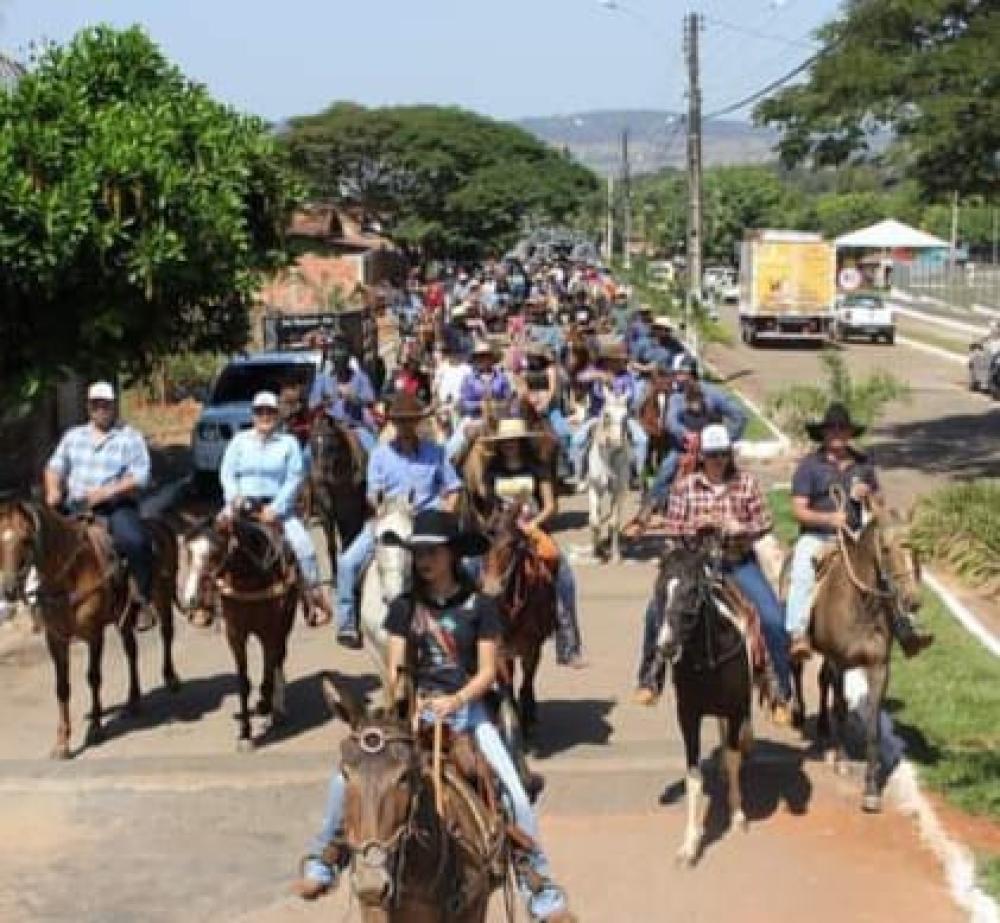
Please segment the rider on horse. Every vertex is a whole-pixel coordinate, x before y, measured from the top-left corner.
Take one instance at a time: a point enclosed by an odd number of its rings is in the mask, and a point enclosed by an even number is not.
[[[472,369],[462,383],[459,406],[461,419],[447,445],[448,458],[454,461],[460,459],[467,451],[470,441],[469,430],[482,421],[484,401],[509,401],[514,395],[512,383],[507,373],[499,366],[497,353],[488,341],[483,340],[476,345],[471,353]]]
[[[351,352],[347,343],[341,339],[335,339],[330,349],[330,371],[317,373],[309,398],[309,408],[314,409],[323,406],[332,418],[346,424],[352,430],[367,452],[372,452],[377,440],[369,427],[368,412],[375,399],[375,393],[370,379]]]
[[[536,455],[532,441],[536,434],[529,432],[523,418],[506,418],[499,421],[496,434],[488,438],[495,444],[497,451],[486,470],[486,489],[491,505],[495,509],[512,500],[523,502],[521,527],[533,540],[537,554],[553,568],[558,603],[556,638],[557,663],[581,669],[585,664],[582,655],[582,645],[577,613],[577,594],[575,578],[567,555],[547,533],[558,510],[557,495],[550,468],[542,465]]]
[[[454,732],[471,734],[479,751],[498,777],[518,831],[519,847],[515,865],[519,886],[533,920],[572,921],[563,891],[549,877],[548,860],[539,844],[538,820],[513,762],[482,700],[493,687],[497,676],[498,641],[504,629],[494,600],[471,586],[461,565],[461,558],[481,556],[489,546],[482,536],[461,532],[455,515],[441,511],[425,510],[416,517],[412,536],[406,541],[389,534],[386,541],[405,546],[413,555],[413,592],[392,602],[385,624],[390,637],[389,650],[390,702],[396,701],[396,683],[404,666],[410,663],[420,721],[429,724],[444,722]],[[339,770],[331,777],[323,825],[295,890],[306,899],[316,898],[334,886],[341,866],[330,858],[328,847],[336,843],[343,827],[346,780]]]
[[[864,427],[854,423],[847,408],[841,403],[832,403],[822,420],[807,424],[808,435],[819,447],[799,462],[792,480],[792,512],[801,529],[793,551],[785,624],[791,637],[791,655],[794,660],[805,660],[812,652],[808,637],[812,596],[816,583],[815,560],[834,542],[839,529],[860,530],[862,523],[862,505],[866,503],[875,508],[881,507],[883,502],[874,465],[869,457],[851,445],[851,441],[863,435]],[[933,642],[933,636],[917,630],[908,614],[900,612],[893,619],[893,632],[907,656],[914,656]],[[838,486],[845,501],[843,508],[839,507],[833,494]]]
[[[307,620],[315,626],[327,623],[331,617],[329,601],[321,586],[316,552],[306,528],[296,513],[295,506],[304,476],[303,454],[297,439],[289,433],[280,431],[279,400],[273,392],[263,391],[256,394],[252,402],[253,427],[236,434],[227,447],[220,467],[220,478],[225,503],[218,517],[224,521],[234,518],[247,501],[259,510],[255,513],[265,525],[279,525],[294,554],[307,589],[311,610]]]
[[[157,620],[151,601],[154,567],[152,537],[140,517],[136,495],[149,485],[151,470],[150,457],[143,437],[136,429],[117,420],[114,388],[108,382],[95,382],[89,386],[87,394],[88,423],[71,428],[63,436],[44,471],[45,501],[50,507],[70,513],[90,513],[105,521],[115,550],[127,563],[135,582],[140,604],[135,627],[145,630],[155,625]]]
[[[564,452],[568,452],[572,437],[572,431],[563,411],[564,381],[552,350],[545,344],[533,342],[528,345],[525,354],[525,367],[520,377],[525,393],[518,396],[531,403],[539,417],[548,420]]]
[[[417,427],[432,411],[414,396],[403,393],[395,396],[387,411],[389,422],[393,424],[396,434],[392,442],[378,445],[368,460],[367,486],[370,505],[376,509],[381,501],[396,498],[411,498],[416,511],[441,505],[452,510],[457,502],[462,485],[443,448],[436,443],[419,438]],[[358,627],[356,591],[361,575],[372,559],[375,551],[375,530],[370,521],[353,542],[340,556],[337,569],[338,642],[349,648],[360,648],[361,642]]]
[[[787,724],[791,687],[787,640],[782,606],[762,570],[754,548],[755,544],[773,531],[773,520],[761,487],[753,475],[736,467],[730,434],[722,424],[711,424],[700,433],[698,470],[678,482],[671,494],[665,529],[668,536],[683,538],[696,536],[700,529],[711,526],[721,532],[722,573],[734,582],[755,608],[760,618],[765,642],[777,677],[777,701],[773,703],[777,720]],[[656,622],[656,607],[651,603],[647,610],[639,688],[634,699],[641,704],[652,704],[662,689],[663,676],[649,676],[659,626]]]

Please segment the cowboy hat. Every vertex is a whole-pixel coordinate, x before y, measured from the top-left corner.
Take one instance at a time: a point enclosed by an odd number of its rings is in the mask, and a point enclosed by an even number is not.
[[[391,420],[421,420],[433,414],[433,408],[428,407],[415,396],[402,391],[394,396],[386,411],[387,417]]]
[[[512,417],[499,420],[496,432],[483,437],[485,441],[495,442],[525,439],[530,439],[541,434],[529,430],[523,419]]]
[[[628,361],[629,357],[625,345],[620,342],[615,342],[602,345],[600,349],[599,358],[603,360],[622,361]]]
[[[848,428],[851,432],[851,438],[858,438],[864,433],[866,428],[852,421],[849,410],[843,403],[835,402],[828,407],[824,416],[821,420],[807,423],[805,427],[810,439],[815,442],[823,442],[826,430],[832,427],[841,427]]]
[[[400,547],[412,552],[422,548],[430,548],[444,546],[452,548],[460,557],[477,557],[485,554],[489,547],[489,541],[479,533],[461,531],[457,515],[446,511],[430,509],[419,512],[415,518],[411,535],[405,539],[391,531],[382,536],[381,544],[391,547]]]
[[[491,343],[485,340],[478,340],[475,344],[470,354],[472,358],[479,356],[489,356],[493,358],[497,358],[497,351]]]
[[[674,333],[674,326],[672,320],[665,316],[657,316],[652,322],[652,326],[654,329]]]
[[[551,346],[545,343],[536,341],[531,341],[525,346],[524,351],[526,355],[538,358],[544,358],[550,361],[554,360],[554,351]]]

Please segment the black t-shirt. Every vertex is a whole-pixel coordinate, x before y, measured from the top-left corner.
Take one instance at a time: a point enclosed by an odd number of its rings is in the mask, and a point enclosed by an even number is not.
[[[834,512],[837,506],[830,492],[833,485],[840,485],[846,496],[850,496],[851,487],[857,480],[865,483],[873,490],[879,489],[873,463],[867,455],[851,450],[849,463],[842,469],[829,459],[822,448],[802,458],[794,474],[792,482],[792,496],[808,498],[809,510],[820,512]],[[856,529],[861,526],[861,508],[859,503],[849,500],[847,506],[849,528]],[[810,535],[833,536],[835,529],[822,526],[802,526],[801,531]]]
[[[494,599],[465,586],[455,596],[436,605],[416,601],[408,595],[397,598],[390,606],[385,625],[386,631],[391,635],[407,639],[415,659],[418,692],[454,694],[466,685],[478,670],[478,641],[496,639],[502,635],[503,625]]]

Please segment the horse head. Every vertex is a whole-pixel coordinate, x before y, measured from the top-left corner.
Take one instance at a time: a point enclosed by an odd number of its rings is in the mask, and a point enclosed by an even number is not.
[[[393,600],[409,591],[412,575],[410,552],[404,548],[383,543],[382,538],[391,531],[405,541],[411,536],[416,511],[413,496],[402,496],[381,500],[377,505],[374,525],[376,540],[375,562],[378,570],[383,601],[388,605]]]
[[[628,399],[626,395],[616,395],[605,389],[603,409],[599,420],[596,438],[598,445],[611,449],[619,449],[627,445],[629,437],[628,424]]]
[[[327,674],[323,681],[324,697],[333,714],[349,725],[351,731],[341,744],[341,769],[345,785],[342,847],[349,857],[353,890],[363,908],[388,910],[397,895],[402,868],[401,857],[414,821],[421,791],[421,763],[417,742],[409,726],[395,718],[371,713],[331,676]]]
[[[350,439],[343,425],[334,420],[326,412],[321,412],[315,417],[310,430],[309,443],[312,462],[310,469],[310,481],[317,484],[323,484],[330,481],[339,481],[351,478],[354,472],[354,460]]]
[[[879,577],[902,612],[911,613],[918,611],[922,603],[921,580],[921,565],[918,553],[909,538],[909,527],[895,512],[879,513],[875,519]]]
[[[690,642],[700,622],[707,597],[710,593],[710,557],[705,549],[688,543],[680,542],[669,545],[662,558],[654,593],[654,605],[658,611],[661,628],[656,645],[671,663],[678,663],[686,645]]]
[[[522,503],[512,502],[499,508],[492,517],[487,530],[490,537],[490,547],[484,559],[483,568],[483,592],[498,597],[503,593],[514,590],[513,575],[518,563],[529,548],[529,539],[519,524],[522,514]]]
[[[39,511],[32,503],[16,500],[0,500],[0,597],[9,602],[14,602],[23,595],[27,576],[32,567],[36,565],[42,536],[42,524]]]
[[[211,520],[203,520],[187,531],[181,538],[181,545],[185,557],[186,573],[180,596],[181,607],[186,613],[199,612],[211,613],[214,609],[215,581],[225,565],[225,560],[230,548],[231,531],[218,523],[213,524]]]

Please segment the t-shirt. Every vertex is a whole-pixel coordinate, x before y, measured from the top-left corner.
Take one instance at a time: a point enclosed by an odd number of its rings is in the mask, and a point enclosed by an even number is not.
[[[874,490],[879,489],[873,462],[863,453],[851,450],[849,465],[841,469],[829,459],[822,448],[802,458],[794,474],[792,482],[792,496],[808,498],[808,509],[819,512],[833,512],[838,508],[830,492],[833,485],[839,485],[849,497],[852,484],[859,480]],[[847,500],[848,526],[856,530],[861,526],[861,507],[858,502]],[[824,536],[835,535],[835,530],[827,526],[800,526],[803,533]]]
[[[384,629],[391,635],[404,638],[409,642],[416,664],[417,690],[422,693],[454,694],[466,685],[478,670],[478,641],[496,639],[502,635],[503,625],[494,599],[464,586],[455,596],[436,605],[415,601],[410,595],[402,596],[391,602]]]

